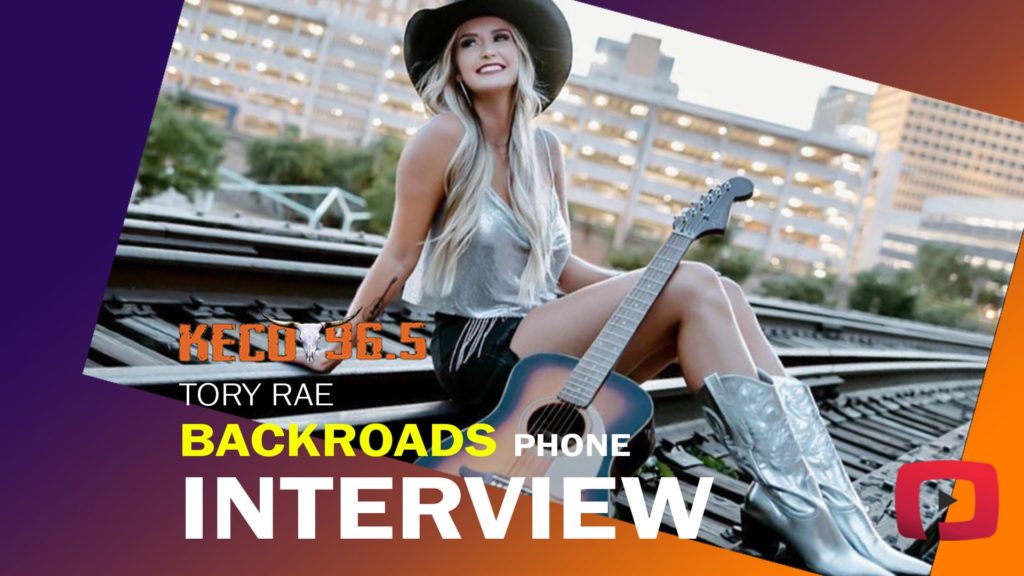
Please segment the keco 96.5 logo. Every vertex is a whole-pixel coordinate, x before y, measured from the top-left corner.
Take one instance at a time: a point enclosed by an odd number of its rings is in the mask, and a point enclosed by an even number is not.
[[[269,325],[254,323],[238,325],[232,324],[180,324],[179,329],[179,359],[184,362],[196,360],[222,362],[278,362],[295,360],[297,350],[311,363],[322,339],[327,345],[323,355],[329,360],[346,360],[353,356],[359,360],[399,359],[408,360],[426,359],[428,350],[426,337],[415,332],[426,327],[423,322],[402,322],[399,326],[401,344],[405,350],[390,353],[384,350],[383,339],[375,334],[383,329],[382,324],[375,322],[361,322],[353,326],[349,321],[358,314],[358,310],[350,316],[341,320],[303,323],[275,318],[264,313]]]
[[[940,479],[953,479],[972,483],[975,496],[975,510],[971,520],[956,522],[939,522],[938,531],[940,540],[963,540],[987,538],[995,533],[998,521],[998,482],[995,468],[990,464],[960,461],[924,461],[904,465],[898,470],[896,483],[895,508],[898,532],[904,537],[924,540],[926,536],[920,513],[920,488],[925,481]],[[940,499],[953,503],[952,497],[940,493]]]

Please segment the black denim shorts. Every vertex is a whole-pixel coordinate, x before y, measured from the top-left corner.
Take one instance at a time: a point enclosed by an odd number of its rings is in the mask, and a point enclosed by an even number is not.
[[[444,391],[457,403],[466,409],[484,415],[498,403],[504,390],[509,374],[520,358],[510,348],[510,343],[522,317],[507,317],[483,319],[451,315],[438,312],[435,316],[435,330],[430,347],[435,373]]]

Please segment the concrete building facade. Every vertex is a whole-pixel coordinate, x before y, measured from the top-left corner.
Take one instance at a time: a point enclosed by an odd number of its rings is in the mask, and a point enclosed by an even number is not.
[[[231,128],[253,135],[275,135],[291,128],[303,136],[314,136],[330,140],[366,142],[379,133],[411,134],[424,118],[423,108],[409,86],[400,52],[403,25],[415,10],[438,2],[425,0],[250,0],[242,3],[219,0],[185,0],[165,74],[164,87],[168,90],[185,90],[223,108],[223,122]]]
[[[1024,203],[1024,124],[1011,120],[881,85],[870,106],[867,123],[878,135],[878,179],[875,187],[878,205],[868,219],[863,252],[858,267],[868,268],[880,264],[901,268],[912,266],[917,247],[927,240],[958,247],[973,264],[1011,270],[1014,256],[1005,252],[1009,248],[1015,254],[1020,235],[1013,215],[1019,214]],[[936,222],[952,222],[965,217],[977,222],[960,231],[971,230],[958,241],[937,233]],[[1008,232],[1012,237],[1007,245],[1005,237],[996,252],[978,251],[975,242],[988,243],[995,236],[1003,238]]]
[[[559,136],[566,149],[568,183],[575,218],[591,227],[604,227],[610,231],[611,246],[619,247],[633,240],[659,242],[669,233],[672,217],[714,183],[740,174],[755,182],[755,197],[732,210],[734,219],[740,230],[735,239],[739,245],[758,251],[770,264],[802,273],[847,275],[859,236],[864,202],[869,190],[874,151],[860,142],[833,134],[796,129],[680,101],[671,82],[672,59],[658,52],[659,40],[635,35],[628,44],[602,39],[595,64],[587,77],[574,76],[543,120]],[[629,58],[641,52],[645,58]]]
[[[867,119],[872,96],[864,93],[831,85],[819,98],[812,124],[812,130],[856,137],[864,133],[863,129],[867,127]]]
[[[970,198],[934,196],[926,200],[918,219],[905,222],[903,226],[892,226],[883,237],[879,252],[879,262],[898,269],[911,267],[916,263],[918,250],[925,243],[941,245],[963,253],[967,262],[976,267],[984,267],[1009,274],[1012,270],[1024,226],[1024,202],[1016,200],[990,200]]]
[[[996,199],[1024,199],[1024,124],[1019,122],[881,85],[871,103],[868,119],[869,126],[879,134],[879,151],[899,150],[902,154],[899,178],[892,196],[892,209],[919,212],[927,198],[935,196],[959,196]]]

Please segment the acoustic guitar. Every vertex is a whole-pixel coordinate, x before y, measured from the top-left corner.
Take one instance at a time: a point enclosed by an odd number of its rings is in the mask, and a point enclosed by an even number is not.
[[[655,255],[635,285],[625,297],[582,358],[553,353],[539,353],[524,358],[513,367],[499,405],[480,422],[493,426],[497,449],[488,457],[474,457],[462,451],[450,456],[435,456],[433,452],[415,461],[419,465],[455,475],[482,477],[488,485],[506,488],[512,477],[526,477],[524,492],[531,493],[531,477],[550,478],[620,476],[632,474],[651,455],[654,446],[653,427],[654,401],[634,381],[612,370],[623,350],[692,243],[705,235],[725,232],[732,203],[752,197],[753,185],[747,178],[733,178],[709,190],[674,219],[672,233]],[[573,456],[537,456],[537,449],[515,456],[515,437],[519,433],[547,439],[574,434],[586,439],[588,435],[629,435],[628,456],[614,457],[611,451]],[[562,502],[561,482],[550,482],[550,498]],[[604,491],[591,491],[583,496],[587,500],[606,500],[610,494]],[[446,448],[453,442],[450,437],[441,447]]]

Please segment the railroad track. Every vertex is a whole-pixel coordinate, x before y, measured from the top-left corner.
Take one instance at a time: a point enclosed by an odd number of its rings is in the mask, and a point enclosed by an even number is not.
[[[466,423],[436,383],[430,360],[346,361],[330,375],[314,375],[296,366],[272,363],[220,363],[178,360],[178,325],[263,323],[262,311],[302,322],[331,320],[343,317],[359,284],[383,243],[380,237],[238,218],[218,218],[132,207],[125,222],[86,365],[86,375],[176,398],[184,398],[183,382],[331,382],[333,407],[318,410],[273,405],[264,386],[252,406],[224,407],[225,411],[266,422],[308,424],[381,422],[391,424],[443,422]],[[844,312],[772,299],[750,298],[756,314],[790,373],[811,385],[841,456],[882,534],[894,546],[930,560],[935,541],[905,541],[897,534],[891,508],[894,471],[902,461],[933,457],[958,458],[974,408],[991,342],[991,337],[855,312]],[[675,476],[690,495],[702,475],[716,478],[698,539],[741,552],[738,507],[748,482],[713,438],[675,366],[642,386],[655,398],[658,445],[655,459],[639,475],[648,481],[666,473]],[[425,328],[414,333],[429,339],[433,333],[432,316],[424,311],[398,302],[382,315],[384,353],[412,351],[399,340],[398,323],[425,322]],[[923,497],[926,525],[933,525],[941,514]],[[266,351],[267,340],[256,338],[252,345]]]

